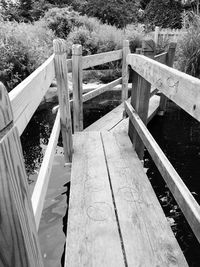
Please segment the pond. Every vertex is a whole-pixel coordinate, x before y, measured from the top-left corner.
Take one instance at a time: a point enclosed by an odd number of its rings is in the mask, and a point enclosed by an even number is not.
[[[192,193],[196,200],[200,203],[200,183],[199,179],[200,153],[200,124],[170,101],[167,111],[163,117],[156,116],[149,124],[148,128]],[[63,255],[65,239],[64,233],[67,229],[62,225],[66,223],[67,213],[66,213],[68,193],[70,184],[68,183],[70,174],[70,169],[64,169],[67,174],[67,181],[59,174],[60,170],[55,173],[56,180],[51,180],[48,191],[39,231],[40,243],[41,243],[45,266],[61,266],[61,257],[63,259]],[[183,251],[190,266],[200,266],[200,246],[183,216],[147,151],[145,151],[144,166],[147,170],[147,174],[171,226],[174,233]],[[53,101],[45,103],[39,107],[21,138],[25,160],[26,167],[29,178],[30,187],[32,187],[36,178],[51,131],[55,117],[52,113],[52,107],[58,103],[56,97]],[[119,91],[105,93],[84,104],[84,128],[86,127],[104,115],[119,104],[121,95]],[[62,141],[59,137],[59,145],[62,145]]]

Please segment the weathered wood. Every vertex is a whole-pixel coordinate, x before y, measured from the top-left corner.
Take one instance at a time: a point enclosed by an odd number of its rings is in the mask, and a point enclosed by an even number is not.
[[[78,266],[93,266],[97,267],[108,266],[124,266],[124,261],[115,213],[109,181],[102,143],[100,133],[96,132],[82,132],[74,134],[74,150],[71,177],[71,182],[69,206],[66,245],[65,266],[67,267]]]
[[[161,266],[165,267],[172,266],[188,266],[181,250],[174,236],[152,187],[136,154],[127,135],[123,134],[116,135],[105,132],[101,134],[105,150],[105,154],[109,171],[110,181],[120,227],[127,264],[127,266]]]
[[[122,59],[122,50],[117,50],[115,51],[107,52],[99,54],[92,55],[88,56],[84,56],[82,59],[82,65],[83,69],[85,69],[96,66],[113,61],[114,61]]]
[[[157,25],[155,28],[154,36],[154,40],[156,47],[158,45],[159,37],[159,33],[160,29]]]
[[[85,102],[103,93],[104,92],[105,92],[112,89],[114,87],[122,83],[122,78],[119,78],[107,84],[103,85],[102,85],[96,89],[92,90],[92,91],[87,93],[83,95],[83,102]]]
[[[12,110],[8,94],[5,94],[6,90],[5,86],[0,81],[0,132],[5,128],[13,121],[13,117]]]
[[[29,192],[27,177],[25,169],[20,140],[17,127],[13,126],[7,130],[5,135],[0,137],[0,212],[1,216],[0,247],[0,266],[17,267],[34,267],[43,266],[43,263],[39,245],[38,239]],[[10,124],[12,112],[10,110],[10,103],[5,88],[1,87],[1,99],[6,99],[6,102],[0,103],[0,110],[4,109],[9,111],[9,120],[6,121]]]
[[[122,60],[122,102],[123,102],[128,99],[128,81],[129,77],[128,66],[126,63],[126,58],[129,53],[130,53],[129,42],[128,40],[124,40],[123,44],[123,48],[122,53],[123,53]]]
[[[166,183],[178,204],[186,218],[192,229],[199,242],[200,242],[200,207],[182,180],[169,161],[152,136],[136,112],[131,105],[127,102],[125,102],[127,114],[128,114],[130,119],[145,145],[149,152],[153,160],[164,179]]]
[[[72,48],[72,71],[73,91],[73,116],[74,128],[74,132],[83,130],[83,100],[82,93],[83,95],[82,82],[82,46],[80,45],[73,45]]]
[[[137,72],[155,87],[158,89],[188,113],[199,121],[200,121],[200,80],[191,76],[157,62],[142,55],[129,54],[127,57],[127,62],[131,65],[133,69]]]
[[[136,73],[133,73],[132,81],[133,85],[131,99],[131,103],[138,113],[145,125],[147,124],[148,115],[149,103],[151,87],[151,84],[148,82],[142,77]],[[142,159],[144,154],[144,146],[140,138],[135,130],[133,129],[131,124],[129,124],[129,136],[132,141],[134,147],[136,152],[137,153],[139,158]],[[153,58],[155,54],[155,43],[151,39],[149,40],[144,40],[142,43],[143,54],[146,56],[151,57]]]
[[[173,67],[174,60],[175,56],[176,46],[178,44],[174,43],[170,43],[169,45],[168,52],[167,52],[165,64],[170,67]],[[167,103],[168,99],[167,98],[164,94],[161,94],[160,102],[160,106],[158,114],[159,115],[163,116],[165,111],[166,111]],[[158,62],[160,62],[159,60]],[[162,61],[161,63],[163,63]]]
[[[58,90],[58,94],[60,110],[61,124],[61,128],[64,150],[64,154],[66,162],[71,162],[72,158],[73,143],[72,142],[72,132],[71,115],[69,99],[68,83],[68,79],[67,74],[68,73],[66,61],[66,42],[61,39],[57,39],[53,41],[53,44],[55,56],[54,61],[56,78],[57,82]]]
[[[54,65],[54,55],[53,55],[29,76],[10,92],[9,95],[11,102],[14,118],[14,123],[17,127],[20,135],[21,135],[41,101],[48,89],[55,76]]]
[[[59,136],[60,130],[60,111],[58,111],[49,141],[45,153],[43,160],[36,183],[34,189],[31,200],[32,202],[34,217],[35,217],[36,227],[38,230],[39,226],[39,225],[45,198],[48,186],[50,176],[51,172],[56,148]]]

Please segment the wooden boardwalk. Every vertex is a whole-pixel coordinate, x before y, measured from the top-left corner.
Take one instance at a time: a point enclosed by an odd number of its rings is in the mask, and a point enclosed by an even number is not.
[[[158,201],[138,157],[133,149],[128,135],[123,132],[113,133],[106,131],[104,132],[88,132],[76,133],[73,140],[74,144],[74,151],[72,163],[71,183],[71,187],[66,245],[66,256],[65,266],[121,266],[188,266]]]

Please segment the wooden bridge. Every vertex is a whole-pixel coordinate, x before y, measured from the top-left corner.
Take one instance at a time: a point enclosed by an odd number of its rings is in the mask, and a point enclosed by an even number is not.
[[[175,51],[175,43],[170,43],[168,51],[155,55],[156,50],[153,41],[143,41],[143,49],[137,49],[136,54],[130,54],[128,41],[124,41],[123,49],[116,51],[95,55],[82,57],[81,45],[74,45],[72,51],[72,59],[66,59],[66,47],[63,40],[54,40],[54,54],[40,67],[12,91],[7,95],[4,85],[0,85],[0,215],[1,221],[0,243],[0,266],[43,266],[37,232],[47,189],[60,129],[62,133],[65,162],[72,162],[71,183],[66,243],[65,266],[188,266],[181,250],[175,238],[143,168],[142,160],[145,145],[196,236],[200,242],[200,207],[193,197],[148,130],[146,126],[149,120],[157,113],[164,114],[167,98],[173,101],[199,121],[200,117],[200,81],[172,68]],[[55,77],[57,81],[59,103],[56,119],[32,197],[29,192],[21,147],[19,138]],[[87,128],[83,130],[83,102],[88,100],[112,88],[118,84],[122,84],[122,104],[111,112]],[[85,94],[82,93],[82,70],[115,60],[122,60],[122,77]],[[73,82],[73,99],[69,101],[68,78],[68,72],[72,72]],[[128,87],[129,75],[132,83],[131,98],[128,100]],[[72,136],[71,111],[73,105],[73,117],[74,133]]]

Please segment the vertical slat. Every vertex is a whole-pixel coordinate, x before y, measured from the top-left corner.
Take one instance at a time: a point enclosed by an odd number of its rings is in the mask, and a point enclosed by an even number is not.
[[[155,28],[154,36],[154,40],[156,47],[157,47],[159,39],[159,31],[160,29],[157,25]]]
[[[73,89],[73,116],[74,128],[74,132],[81,131],[83,130],[83,111],[82,86],[82,46],[80,45],[73,45],[72,48],[72,69]]]
[[[18,130],[11,121],[12,117],[11,105],[5,88],[1,85],[1,99],[6,99],[6,101],[0,104],[1,115],[2,113],[6,118],[9,110],[9,119],[6,126],[0,133],[0,266],[14,267],[42,267],[43,263],[39,245],[38,239],[32,207],[29,192],[22,151]]]
[[[145,79],[135,72],[133,70],[132,75],[132,87],[131,104],[137,112],[144,123],[146,125],[147,123],[149,104],[151,85],[150,83],[145,80]],[[129,119],[129,131],[128,129],[129,136],[137,153],[139,158],[142,159],[144,154],[144,145],[133,126]],[[149,39],[150,40],[144,40],[142,44],[142,53],[147,56],[153,58],[155,54],[155,45],[154,41]]]
[[[173,66],[175,55],[176,47],[177,43],[175,42],[171,42],[169,45],[168,52],[166,58],[166,65],[170,67],[174,67]],[[163,116],[166,110],[168,98],[163,94],[161,94],[159,108],[158,115]]]
[[[59,39],[57,39],[53,41],[54,52],[55,54],[54,62],[55,66],[56,81],[57,79],[58,95],[60,108],[61,124],[61,128],[64,150],[65,162],[71,162],[72,160],[72,152],[73,148],[72,137],[72,133],[71,116],[69,98],[68,81],[67,72],[68,74],[67,63],[66,49],[67,51],[65,40]]]
[[[129,80],[128,65],[126,63],[126,58],[127,56],[130,52],[129,46],[129,42],[128,40],[124,40],[123,43],[123,47],[122,54],[123,52],[122,61],[122,102],[123,102],[128,99],[128,78]]]

